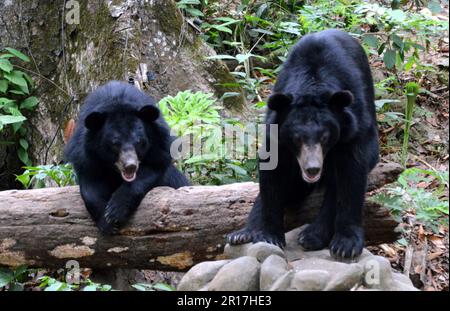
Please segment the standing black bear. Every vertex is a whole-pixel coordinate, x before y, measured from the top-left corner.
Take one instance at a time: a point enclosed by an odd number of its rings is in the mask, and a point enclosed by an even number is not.
[[[269,99],[266,120],[266,125],[278,125],[278,164],[274,170],[260,170],[260,193],[250,214],[245,228],[229,235],[228,240],[231,244],[264,241],[282,246],[285,244],[283,225],[284,208],[298,205],[317,185],[325,187],[324,201],[317,219],[302,232],[298,239],[301,246],[308,250],[317,250],[329,246],[332,256],[342,259],[355,258],[361,254],[364,243],[362,224],[362,214],[368,174],[378,161],[379,152],[372,77],[365,52],[357,41],[346,33],[336,30],[328,30],[304,36],[293,48],[279,76],[272,95]],[[265,144],[269,144],[270,136],[267,132]]]
[[[174,167],[170,153],[171,138],[169,127],[163,119],[153,100],[135,87],[123,82],[112,81],[98,88],[87,97],[81,111],[78,124],[72,137],[65,150],[66,160],[72,163],[77,174],[82,197],[89,212],[102,233],[109,234],[116,232],[120,226],[124,224],[136,209],[148,191],[157,186],[167,186],[178,188],[189,184],[188,179]]]

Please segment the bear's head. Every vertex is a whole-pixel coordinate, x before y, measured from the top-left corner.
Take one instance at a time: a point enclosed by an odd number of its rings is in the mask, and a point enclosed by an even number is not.
[[[89,144],[94,147],[90,149],[103,162],[119,171],[123,180],[127,182],[132,182],[136,177],[139,167],[139,165],[148,154],[155,142],[150,138],[156,136],[150,134],[152,130],[152,124],[160,117],[160,110],[155,106],[150,104],[139,108],[122,106],[117,110],[103,112],[97,111],[91,112],[84,118],[84,125],[87,129],[90,140]]]
[[[321,177],[324,159],[328,152],[339,142],[349,141],[356,134],[357,120],[350,108],[354,101],[354,95],[349,91],[344,90],[330,93],[299,96],[294,96],[290,94],[274,93],[269,99],[268,104],[269,112],[276,116],[272,123],[279,125],[279,144],[283,146],[297,158],[303,179],[309,183],[316,183]]]

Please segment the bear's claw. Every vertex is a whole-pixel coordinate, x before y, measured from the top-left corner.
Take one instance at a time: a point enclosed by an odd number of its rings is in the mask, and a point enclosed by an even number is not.
[[[303,230],[299,233],[298,240],[299,245],[301,245],[303,249],[308,250],[319,250],[325,248],[329,245],[331,238],[331,231],[329,227],[325,224],[318,223],[314,223],[309,225]]]
[[[260,242],[264,242],[276,245],[282,248],[286,245],[284,235],[278,235],[263,231],[252,231],[245,228],[238,231],[232,233],[227,236],[227,242],[232,245],[238,245],[247,243],[251,242],[255,243]]]

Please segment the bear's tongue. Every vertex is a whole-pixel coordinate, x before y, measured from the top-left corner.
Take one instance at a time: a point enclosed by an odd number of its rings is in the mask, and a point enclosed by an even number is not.
[[[121,173],[122,177],[125,181],[130,182],[134,181],[136,177],[136,170],[130,170],[124,169]]]

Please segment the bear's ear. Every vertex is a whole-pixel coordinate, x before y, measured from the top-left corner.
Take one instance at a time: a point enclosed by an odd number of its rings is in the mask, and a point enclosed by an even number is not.
[[[87,129],[92,130],[97,130],[101,129],[106,119],[106,113],[96,112],[92,112],[85,118],[85,122],[84,122]]]
[[[277,111],[279,112],[284,110],[289,107],[293,100],[292,94],[275,93],[269,97],[268,102],[268,108],[272,110]]]
[[[155,121],[160,116],[160,112],[158,108],[156,106],[152,105],[146,105],[139,110],[137,114],[139,118],[140,118],[144,121],[149,123]]]
[[[351,91],[346,90],[342,90],[337,92],[332,95],[329,101],[329,106],[336,109],[341,110],[345,107],[350,105],[354,102],[354,97]]]

